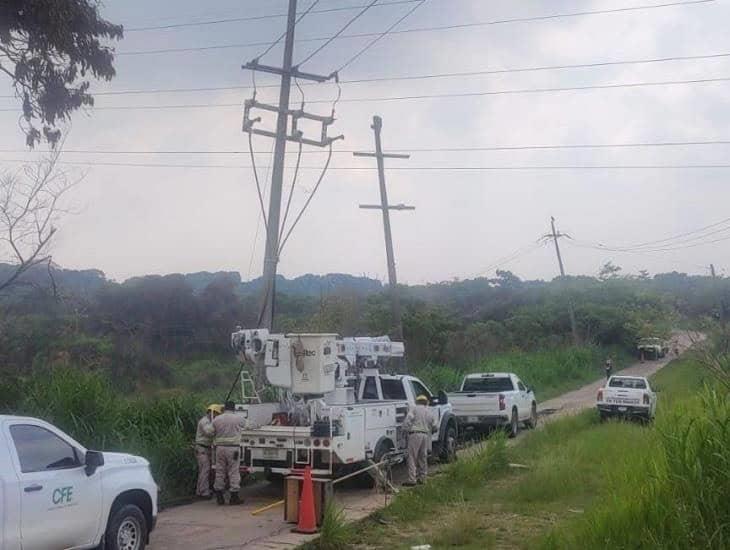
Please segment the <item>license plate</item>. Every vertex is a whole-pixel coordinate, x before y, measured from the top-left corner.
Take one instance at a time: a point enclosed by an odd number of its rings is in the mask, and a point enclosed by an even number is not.
[[[467,422],[470,423],[478,423],[479,421],[479,417],[475,416],[471,416],[467,417]]]
[[[625,412],[627,411],[627,407],[619,406],[621,407],[618,407],[619,412]]]
[[[279,457],[279,450],[277,449],[270,449],[266,448],[264,449],[263,450],[263,457],[266,459],[278,459]]]

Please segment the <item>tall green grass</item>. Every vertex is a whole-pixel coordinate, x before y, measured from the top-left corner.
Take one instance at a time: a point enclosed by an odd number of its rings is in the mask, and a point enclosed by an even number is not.
[[[614,465],[608,490],[602,492],[597,503],[580,520],[569,522],[550,534],[542,543],[543,548],[676,549],[694,548],[723,549],[730,547],[730,398],[707,387],[697,398],[676,402],[656,420],[656,431],[647,435],[652,441],[651,454],[642,456],[643,461],[629,454],[624,462]]]
[[[64,430],[88,448],[137,454],[149,459],[155,480],[161,488],[160,497],[162,502],[192,494],[196,470],[192,447],[197,422],[204,411],[204,403],[190,395],[173,394],[154,398],[124,396],[113,387],[103,375],[72,369],[54,369],[37,372],[29,379],[17,382],[15,389],[18,393],[11,403],[5,403],[0,409],[17,414],[43,418]]]
[[[531,386],[540,400],[548,399],[596,380],[603,375],[603,365],[608,355],[613,355],[616,370],[626,366],[632,360],[627,353],[589,345],[589,346],[561,348],[535,352],[516,351],[498,354],[472,364],[464,365],[437,365],[431,364],[417,365],[413,373],[424,381],[434,392],[439,390],[454,391],[458,389],[465,374],[480,372],[514,372],[527,384]]]

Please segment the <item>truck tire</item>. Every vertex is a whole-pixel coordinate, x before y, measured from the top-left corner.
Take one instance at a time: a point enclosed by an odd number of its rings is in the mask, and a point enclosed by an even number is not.
[[[133,504],[126,504],[112,511],[106,531],[104,548],[108,550],[143,550],[146,545],[148,537],[148,527],[144,514],[140,508]]]
[[[508,438],[514,438],[518,435],[519,431],[519,419],[517,409],[513,407],[510,424],[508,426]]]
[[[529,419],[524,423],[528,429],[535,429],[537,426],[538,420],[537,407],[534,401],[531,406],[531,414]]]
[[[454,423],[450,422],[447,428],[442,441],[439,446],[439,458],[441,462],[450,463],[457,461],[457,454],[456,450],[458,434],[457,429]]]

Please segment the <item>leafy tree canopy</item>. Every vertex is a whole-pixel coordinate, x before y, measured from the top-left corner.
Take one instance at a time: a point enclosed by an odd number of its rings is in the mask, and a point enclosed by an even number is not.
[[[61,137],[58,123],[68,120],[73,111],[83,106],[92,106],[94,101],[89,89],[88,73],[98,79],[111,80],[115,75],[113,50],[101,41],[123,38],[123,26],[113,24],[100,17],[98,1],[92,0],[3,0],[0,4],[0,55],[0,70],[11,78],[17,96],[22,102],[22,126],[26,134],[26,143],[30,148],[45,138],[53,147]]]

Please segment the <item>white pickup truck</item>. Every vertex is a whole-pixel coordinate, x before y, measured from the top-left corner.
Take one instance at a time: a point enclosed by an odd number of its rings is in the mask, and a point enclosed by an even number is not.
[[[633,417],[648,420],[653,419],[655,415],[657,398],[649,383],[648,379],[644,377],[626,376],[611,376],[604,387],[598,390],[597,399],[597,408],[602,420],[612,417]]]
[[[460,431],[486,431],[500,426],[509,428],[509,437],[516,437],[521,423],[530,428],[537,426],[537,406],[534,392],[521,381],[514,373],[494,373],[481,373],[465,375],[459,392],[447,394],[453,409],[453,413],[458,419]]]
[[[0,550],[51,550],[97,548],[116,550],[143,550],[157,518],[157,488],[145,459],[127,454],[90,451],[52,425],[34,418],[0,415]]]

